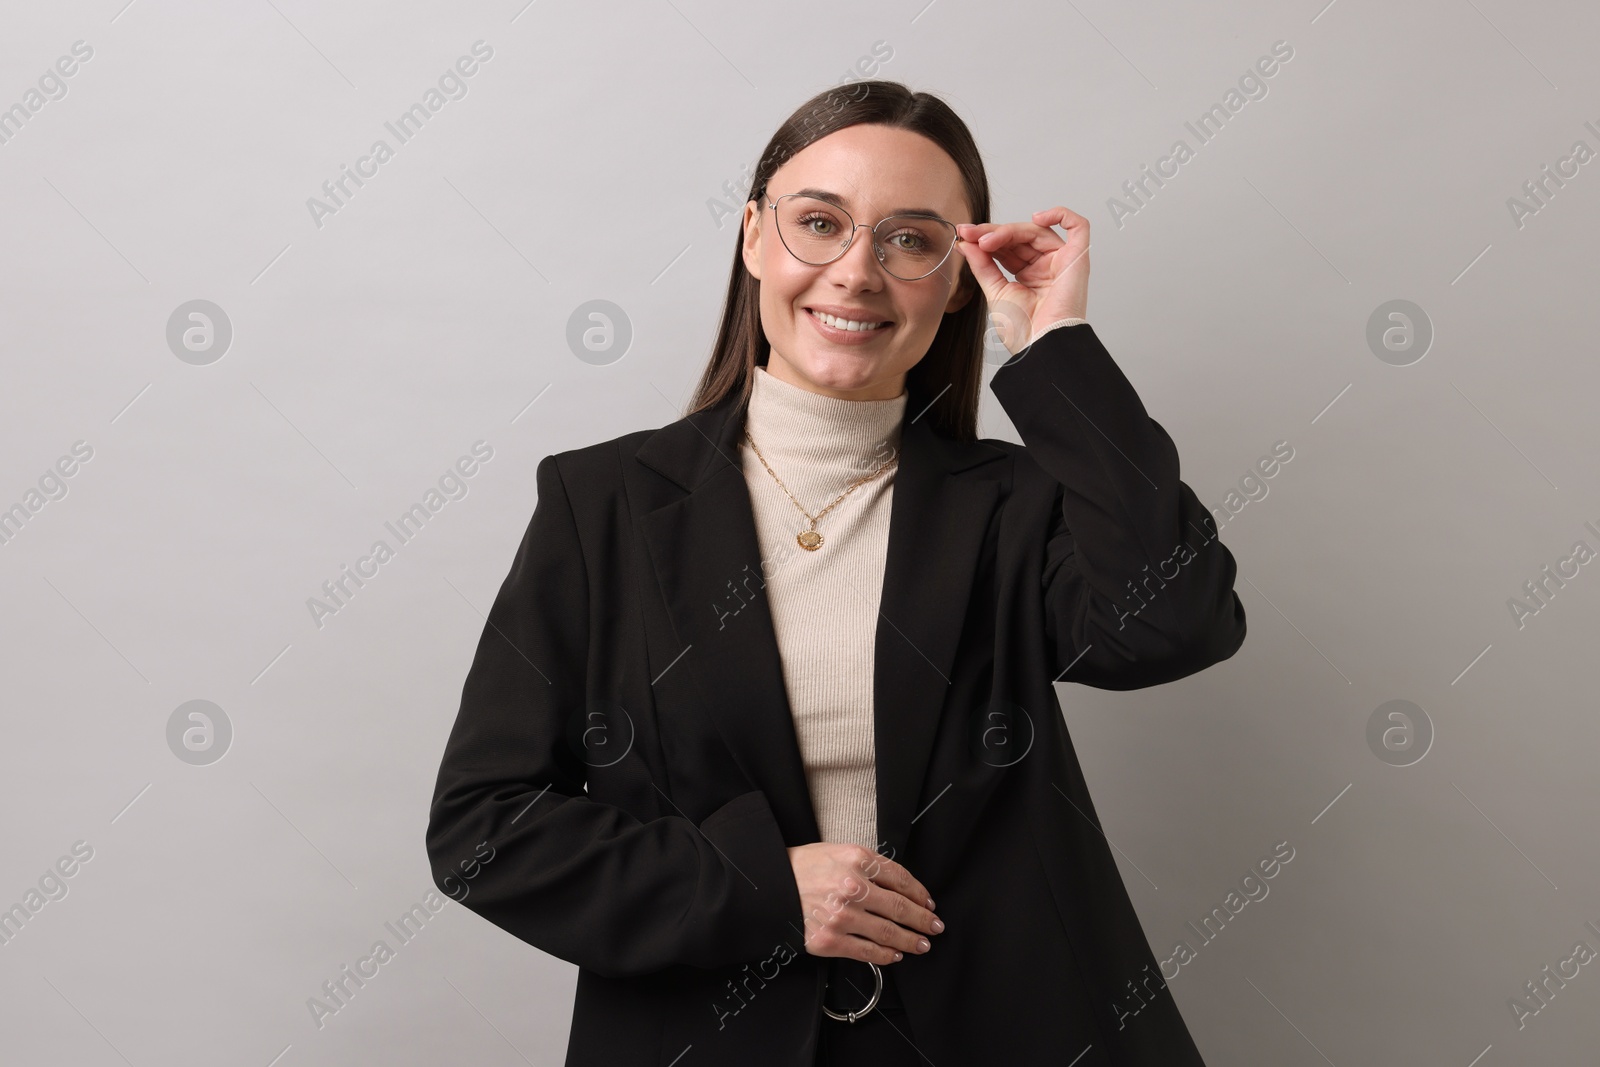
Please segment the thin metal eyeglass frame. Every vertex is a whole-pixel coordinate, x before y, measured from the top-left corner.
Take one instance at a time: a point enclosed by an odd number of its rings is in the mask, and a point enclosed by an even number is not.
[[[884,263],[886,252],[877,238],[877,228],[890,219],[899,218],[918,218],[939,222],[955,230],[955,224],[938,216],[903,212],[880,219],[879,223],[870,227],[863,223],[855,223],[852,215],[841,206],[825,201],[829,208],[843,213],[852,225],[850,236],[834,257],[822,264],[814,264],[799,257],[782,238],[782,227],[776,225],[778,201],[803,195],[799,193],[782,194],[775,200],[763,192],[770,209],[774,211],[775,225],[781,244],[798,261],[811,266],[822,266],[835,262],[845,254],[853,244],[857,229],[868,227],[872,234],[872,247],[881,267],[892,277],[905,281],[922,280],[938,272],[954,251],[954,244],[964,240],[957,232],[943,259],[925,274],[914,278],[903,278],[888,270]]]

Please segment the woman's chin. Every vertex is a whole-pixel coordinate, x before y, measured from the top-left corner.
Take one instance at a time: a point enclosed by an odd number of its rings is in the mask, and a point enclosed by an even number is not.
[[[873,389],[877,384],[871,376],[828,374],[814,375],[808,376],[813,391],[822,391],[854,399],[860,399],[858,395]]]
[[[802,358],[801,368],[807,378],[818,386],[839,391],[858,391],[870,387],[879,376],[883,361],[881,356],[853,350],[808,351]]]

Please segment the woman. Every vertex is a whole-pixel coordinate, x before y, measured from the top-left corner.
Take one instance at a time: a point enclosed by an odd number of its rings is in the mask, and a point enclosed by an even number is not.
[[[1157,967],[1093,809],[1052,682],[1128,690],[1183,678],[1234,654],[1246,634],[1233,561],[1180,472],[1177,452],[1086,322],[1088,221],[1059,206],[1020,223],[990,224],[987,180],[968,128],[938,98],[874,80],[812,99],[777,130],[752,181],[717,346],[688,417],[542,460],[538,504],[480,640],[438,776],[426,841],[436,883],[484,918],[579,968],[567,1065],[1053,1064],[1202,1064]],[[989,314],[1013,354],[989,382],[1024,444],[975,436]]]

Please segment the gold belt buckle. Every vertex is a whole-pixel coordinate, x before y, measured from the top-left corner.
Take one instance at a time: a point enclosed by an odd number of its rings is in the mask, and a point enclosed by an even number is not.
[[[840,1014],[831,1009],[826,1003],[826,993],[829,983],[825,982],[822,1009],[827,1016],[837,1021],[845,1021],[853,1024],[874,1010],[879,1002],[883,988],[882,972],[877,965],[868,961],[861,961],[867,963],[874,975],[875,988],[867,1004],[859,1010]]]

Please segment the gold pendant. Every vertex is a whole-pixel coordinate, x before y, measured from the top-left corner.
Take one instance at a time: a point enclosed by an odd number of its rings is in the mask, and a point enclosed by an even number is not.
[[[800,546],[810,551],[814,551],[820,548],[823,542],[823,538],[821,534],[813,530],[802,531],[797,536],[797,541]]]

